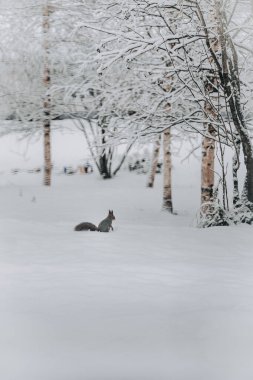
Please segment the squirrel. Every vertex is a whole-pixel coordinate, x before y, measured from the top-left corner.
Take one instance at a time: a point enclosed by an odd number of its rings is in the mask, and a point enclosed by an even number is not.
[[[112,224],[112,220],[115,220],[115,217],[112,210],[109,210],[108,216],[99,223],[98,227],[92,223],[86,222],[81,223],[77,225],[74,229],[76,231],[92,231],[107,232],[111,229],[113,230]]]

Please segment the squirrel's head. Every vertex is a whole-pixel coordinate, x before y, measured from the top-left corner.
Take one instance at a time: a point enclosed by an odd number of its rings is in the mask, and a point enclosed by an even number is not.
[[[115,220],[115,217],[113,213],[113,210],[109,210],[109,217],[113,220]]]

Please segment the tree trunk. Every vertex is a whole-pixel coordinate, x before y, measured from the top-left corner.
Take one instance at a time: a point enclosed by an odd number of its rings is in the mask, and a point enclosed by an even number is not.
[[[105,152],[100,156],[99,161],[100,173],[103,178],[106,179],[110,179],[112,177],[110,171],[109,173],[108,164],[108,158],[106,154],[106,152]]]
[[[238,182],[238,172],[240,165],[240,161],[239,157],[240,153],[240,148],[241,142],[239,136],[236,136],[234,144],[234,153],[232,161],[232,165],[233,183],[233,205],[236,205],[238,202],[240,198]]]
[[[151,163],[149,177],[148,175],[147,187],[153,188],[152,187],[154,186],[154,182],[159,156],[161,141],[161,135],[159,135],[158,139],[155,141],[154,146]]]
[[[215,146],[215,141],[210,137],[214,134],[214,130],[212,126],[208,124],[207,131],[209,136],[204,136],[202,142],[202,152],[201,175],[201,203],[202,207],[205,203],[213,201],[214,177],[214,168]],[[208,205],[206,208],[204,205],[203,211],[208,210]]]
[[[43,17],[43,22],[44,44],[44,67],[43,80],[45,89],[45,93],[43,105],[43,122],[44,144],[44,185],[49,186],[51,185],[51,170],[52,166],[51,161],[51,99],[49,93],[51,82],[50,76],[49,57],[49,44],[48,40],[49,28],[49,6],[47,3],[44,8]]]
[[[208,121],[204,124],[206,133],[202,140],[202,151],[201,174],[201,206],[203,215],[206,216],[210,213],[212,204],[214,199],[214,183],[215,179],[214,172],[215,150],[215,137],[216,131],[212,123],[213,122],[217,121],[218,115],[218,108],[219,77],[218,70],[213,68],[214,62],[214,56],[210,53],[213,51],[218,52],[220,48],[219,40],[215,37],[216,28],[212,26],[212,38],[207,34],[207,41],[210,55],[208,57],[210,67],[206,74],[205,85],[204,83],[206,98],[204,106],[204,110]],[[211,12],[208,16],[209,22],[215,25],[216,17],[216,12]],[[206,28],[205,33],[208,33]]]
[[[163,209],[169,212],[173,213],[172,196],[172,188],[171,173],[172,169],[171,152],[171,132],[169,128],[164,131],[163,136],[163,154],[164,158],[163,171],[164,178],[163,191]]]
[[[215,0],[218,23],[218,32],[221,49],[221,55],[220,76],[226,97],[226,100],[229,106],[234,124],[241,141],[245,164],[247,173],[245,182],[247,190],[247,196],[249,201],[253,203],[253,149],[252,144],[242,110],[240,81],[237,52],[231,37],[227,31],[226,19],[224,13],[221,2],[219,0]]]
[[[109,179],[112,177],[110,169],[110,160],[113,158],[111,157],[113,153],[110,149],[109,152],[106,152],[106,148],[104,147],[101,154],[99,158],[99,164],[100,172],[101,176],[105,179]],[[105,132],[106,132],[104,128],[101,129],[102,139],[102,146],[106,144]]]

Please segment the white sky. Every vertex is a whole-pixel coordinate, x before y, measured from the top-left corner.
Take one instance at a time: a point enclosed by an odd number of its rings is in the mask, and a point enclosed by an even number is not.
[[[6,171],[12,168],[31,168],[43,165],[43,142],[41,137],[39,140],[34,138],[29,141],[26,139],[21,140],[12,134],[0,138],[0,172]],[[52,131],[52,156],[53,162],[56,166],[71,165],[77,165],[81,160],[89,158],[89,154],[86,147],[86,143],[83,134],[77,130],[72,133],[68,131],[61,132],[57,131]]]

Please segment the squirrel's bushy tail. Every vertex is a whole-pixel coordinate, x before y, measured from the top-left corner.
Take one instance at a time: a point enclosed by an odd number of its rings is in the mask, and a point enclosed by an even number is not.
[[[79,224],[73,229],[76,231],[98,231],[98,228],[93,224],[88,222],[84,222]]]

